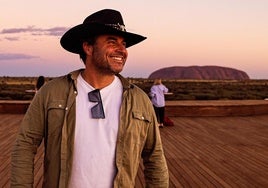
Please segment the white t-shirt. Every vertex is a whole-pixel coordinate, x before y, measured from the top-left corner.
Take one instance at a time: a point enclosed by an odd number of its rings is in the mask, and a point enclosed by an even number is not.
[[[116,173],[115,158],[115,153],[119,121],[119,112],[122,100],[123,87],[119,78],[115,76],[114,81],[108,86],[100,90],[105,115],[105,119],[91,119],[91,108],[97,103],[89,102],[87,93],[95,89],[84,80],[80,74],[77,81],[78,96],[76,98],[76,117],[73,164],[70,181],[69,188],[104,188],[113,187],[113,181]]]

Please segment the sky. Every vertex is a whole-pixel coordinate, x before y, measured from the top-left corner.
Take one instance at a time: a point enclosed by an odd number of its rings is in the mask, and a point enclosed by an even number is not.
[[[82,23],[87,16],[99,10],[107,8],[119,10],[122,14],[127,31],[146,36],[146,40],[128,49],[129,56],[122,75],[126,77],[146,78],[153,72],[164,67],[179,66],[198,66],[213,65],[237,69],[246,72],[251,79],[268,79],[268,0],[165,0],[137,0],[133,1],[119,0],[49,0],[43,1],[29,0],[25,1],[17,0],[0,0],[1,5],[0,12],[0,76],[37,76],[41,75],[54,77],[63,75],[76,69],[83,68],[84,66],[78,55],[65,51],[60,44],[60,38],[70,28]]]

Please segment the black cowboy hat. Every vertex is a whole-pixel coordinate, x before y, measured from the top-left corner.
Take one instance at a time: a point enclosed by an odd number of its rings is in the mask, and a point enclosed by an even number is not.
[[[146,39],[146,37],[137,34],[131,33],[126,31],[122,16],[119,11],[108,9],[104,9],[90,15],[85,19],[83,23],[76,26],[67,31],[61,38],[60,42],[63,48],[70,52],[79,54],[82,49],[82,42],[87,39],[101,34],[113,34],[121,36],[125,38],[126,43],[126,47],[129,47],[138,43]]]

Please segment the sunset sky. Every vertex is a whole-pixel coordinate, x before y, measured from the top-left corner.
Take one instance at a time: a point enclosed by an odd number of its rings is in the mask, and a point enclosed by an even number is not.
[[[164,1],[156,0],[137,0],[133,1],[113,0],[93,0],[89,1],[83,0],[49,0],[43,1],[29,0],[25,1],[19,0],[1,0],[0,23],[0,76],[58,76],[63,75],[73,70],[84,67],[77,54],[68,53],[60,45],[59,41],[62,34],[70,28],[83,22],[86,17],[92,13],[105,8],[117,9],[122,13],[126,27],[128,31],[140,34],[149,37],[145,41],[128,49],[129,55],[126,66],[122,74],[127,77],[147,77],[154,71],[161,68],[171,66],[214,65],[234,68],[244,71],[253,79],[268,79],[268,0],[168,0]]]

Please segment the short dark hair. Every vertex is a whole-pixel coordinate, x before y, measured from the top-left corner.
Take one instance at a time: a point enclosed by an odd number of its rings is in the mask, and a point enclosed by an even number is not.
[[[38,90],[44,85],[45,81],[45,77],[43,76],[39,76],[36,83],[36,89]]]
[[[94,45],[96,40],[96,37],[92,37],[87,39],[82,40],[80,54],[79,52],[80,60],[81,58],[83,62],[85,65],[86,59],[86,53],[84,51],[82,46],[84,42],[86,42],[90,45]]]

